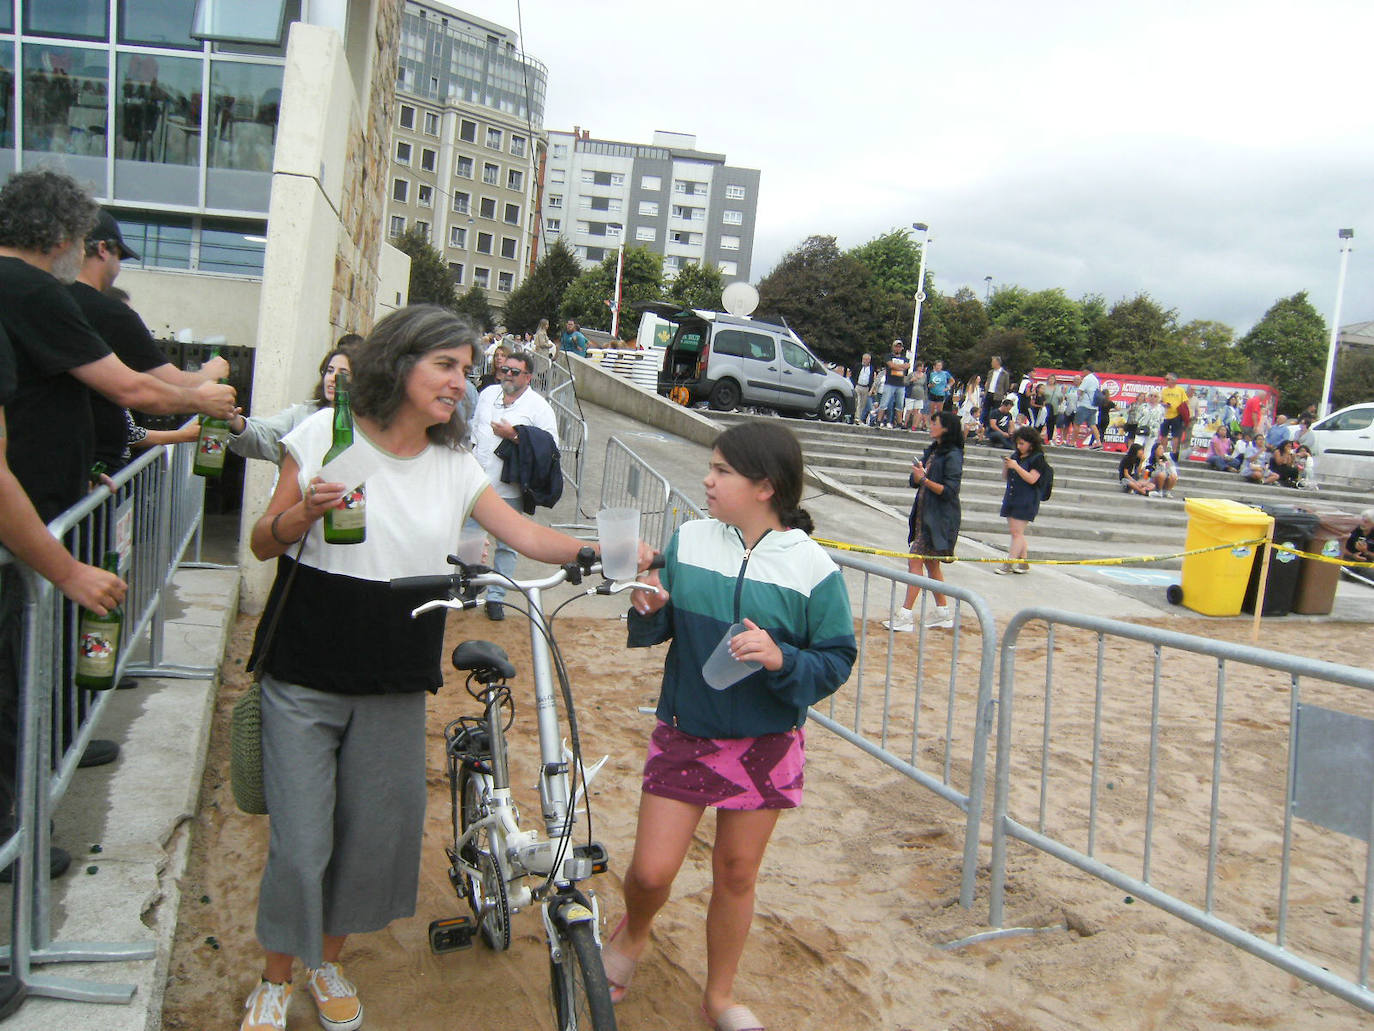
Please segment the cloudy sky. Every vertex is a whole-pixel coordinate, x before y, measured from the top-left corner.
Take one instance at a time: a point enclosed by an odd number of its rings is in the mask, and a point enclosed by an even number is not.
[[[1355,228],[1341,323],[1374,320],[1374,85],[1367,59],[1374,23],[1371,0],[1311,0],[1298,4],[1256,0],[1043,0],[987,0],[934,4],[928,0],[823,4],[745,0],[655,4],[634,0],[601,0],[595,5],[523,0],[524,49],[550,67],[546,128],[588,127],[596,137],[648,143],[655,128],[694,133],[701,148],[762,172],[753,272],[755,281],[809,234],[834,234],[844,248],[917,220],[931,225],[930,262],[939,291],[1010,284],[1100,294],[1110,303],[1143,291],[1187,319],[1219,319],[1243,334],[1277,298],[1305,290],[1324,319],[1333,315],[1340,260],[1338,229]],[[516,0],[470,0],[453,6],[517,29]]]

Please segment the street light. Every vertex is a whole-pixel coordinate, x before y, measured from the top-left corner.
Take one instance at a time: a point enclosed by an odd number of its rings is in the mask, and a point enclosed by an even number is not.
[[[618,339],[618,332],[622,290],[624,246],[624,224],[611,223],[608,227],[614,226],[618,231],[617,263],[611,334],[613,340]]]
[[[984,277],[986,286],[985,297],[985,306],[990,304],[990,296],[993,277],[989,275]]]
[[[916,222],[911,225],[913,230],[925,234],[922,244],[918,270],[918,274],[911,339],[912,343],[910,361],[914,365],[917,359],[918,347],[919,323],[922,304],[925,299],[924,282],[927,253],[930,242],[929,227],[926,223]]]
[[[1337,288],[1321,402],[1318,418],[1325,418],[1330,412],[1330,394],[1339,339],[1341,311],[1349,256],[1352,247],[1353,227],[1338,230],[1338,238],[1342,241],[1341,250],[1341,257]]]

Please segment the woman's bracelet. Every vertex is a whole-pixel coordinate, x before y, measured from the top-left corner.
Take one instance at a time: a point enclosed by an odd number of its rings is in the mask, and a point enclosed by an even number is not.
[[[271,522],[269,528],[270,535],[277,543],[288,546],[297,542],[298,538],[295,540],[286,540],[281,537],[278,532],[278,523],[287,510],[284,509],[275,516]]]

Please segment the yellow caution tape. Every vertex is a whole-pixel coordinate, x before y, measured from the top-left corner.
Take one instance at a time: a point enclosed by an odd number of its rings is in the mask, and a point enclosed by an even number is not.
[[[1055,566],[1097,566],[1144,565],[1218,551],[1257,546],[1266,543],[1266,538],[1261,537],[1168,554],[1085,559],[1020,559],[1016,561],[1034,565]],[[812,539],[824,547],[860,554],[909,560],[932,560],[950,563],[1005,563],[1010,561],[1005,555],[985,558],[965,558],[936,555],[923,555],[869,547],[816,537]],[[1374,568],[1374,562],[1360,562],[1308,553],[1280,544],[1274,544],[1275,551],[1285,551],[1306,559],[1345,566]]]

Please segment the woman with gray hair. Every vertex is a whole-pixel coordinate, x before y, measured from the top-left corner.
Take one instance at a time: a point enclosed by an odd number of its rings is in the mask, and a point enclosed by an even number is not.
[[[1362,563],[1374,563],[1374,508],[1367,508],[1359,515],[1359,524],[1352,530],[1345,543],[1343,557],[1348,561]],[[1374,566],[1362,565],[1358,566],[1343,566],[1341,572],[1350,579],[1374,587]]]
[[[333,411],[322,409],[285,437],[279,481],[266,511],[253,528],[250,544],[259,560],[278,559],[277,573],[250,662],[261,674],[263,784],[271,822],[269,853],[261,884],[256,930],[266,955],[262,976],[248,999],[241,1031],[285,1028],[295,956],[302,957],[321,1024],[332,1031],[352,1031],[362,1024],[363,1007],[338,962],[347,934],[374,931],[415,912],[425,801],[425,693],[438,690],[444,622],[442,610],[411,620],[409,611],[426,598],[388,586],[392,578],[448,573],[447,555],[457,550],[462,525],[468,516],[521,552],[544,563],[572,561],[584,542],[535,523],[506,505],[463,443],[467,431],[460,410],[477,339],[470,326],[442,307],[421,304],[384,317],[352,356],[355,441],[374,470],[366,476],[366,539],[347,546],[327,543],[314,525],[359,485],[325,481],[320,469],[331,446]],[[277,633],[264,645],[264,630],[278,620]]]

